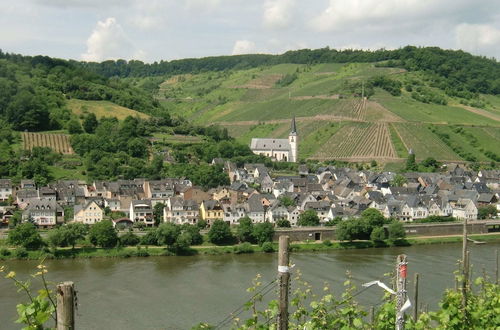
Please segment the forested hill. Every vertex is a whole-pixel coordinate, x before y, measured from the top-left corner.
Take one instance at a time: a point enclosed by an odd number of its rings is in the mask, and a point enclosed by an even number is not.
[[[158,75],[171,75],[212,71],[234,70],[254,68],[260,66],[268,66],[287,63],[296,64],[343,63],[364,63],[385,61],[385,66],[400,67],[410,71],[425,71],[434,75],[434,78],[441,88],[457,91],[466,91],[474,93],[500,94],[500,63],[493,59],[472,55],[463,51],[445,50],[435,47],[421,47],[408,46],[394,50],[383,49],[374,51],[354,50],[338,50],[326,48],[313,50],[307,49],[292,51],[279,55],[267,55],[263,54],[228,56],[209,57],[197,59],[186,59],[155,62],[151,64],[146,64],[140,61],[105,61],[101,63],[80,63],[84,67],[91,71],[107,77],[140,77]]]
[[[11,124],[13,129],[35,131],[65,128],[72,115],[66,104],[68,99],[111,101],[115,104],[149,114],[159,114],[163,111],[161,105],[153,98],[151,94],[141,89],[130,86],[125,82],[116,78],[107,78],[86,69],[74,62],[51,58],[46,56],[26,56],[4,53],[0,50],[0,118]]]

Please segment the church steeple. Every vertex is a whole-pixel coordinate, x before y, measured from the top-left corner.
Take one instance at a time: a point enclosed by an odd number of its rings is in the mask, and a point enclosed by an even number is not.
[[[291,124],[291,128],[290,135],[297,135],[297,131],[296,127],[295,116],[293,116]]]

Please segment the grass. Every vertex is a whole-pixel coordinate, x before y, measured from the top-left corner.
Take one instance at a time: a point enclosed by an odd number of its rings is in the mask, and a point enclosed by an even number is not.
[[[87,113],[94,113],[98,119],[105,117],[115,117],[120,120],[124,119],[128,116],[137,116],[141,118],[146,119],[150,117],[148,115],[137,111],[120,106],[108,101],[91,101],[74,99],[70,99],[68,102],[68,106],[70,110],[74,113],[79,116],[84,115]]]
[[[402,158],[406,158],[408,155],[408,151],[406,147],[402,141],[397,133],[396,129],[394,128],[393,124],[389,124],[389,129],[391,140],[398,157]]]
[[[314,154],[326,144],[326,142],[340,130],[342,126],[342,124],[338,122],[318,121],[310,122],[304,127],[301,127],[301,125],[298,125],[298,129],[301,135],[305,137],[299,140],[299,157],[302,159],[306,159],[310,157]]]
[[[156,132],[154,133],[153,134],[153,138],[157,139],[158,141],[159,142],[171,144],[191,144],[200,143],[204,142],[203,138],[196,136],[184,135],[172,134]]]
[[[378,102],[397,115],[406,120],[412,122],[419,122],[467,125],[500,126],[500,122],[495,121],[477,114],[473,113],[462,108],[442,105],[429,104],[418,102],[406,96],[395,97],[384,91],[378,91],[372,99]]]
[[[433,157],[439,160],[462,160],[460,156],[458,155],[425,126],[426,125],[411,123],[394,123],[393,126],[399,133],[405,145],[413,150],[417,159],[424,159],[428,157]],[[438,127],[444,127],[443,125]]]

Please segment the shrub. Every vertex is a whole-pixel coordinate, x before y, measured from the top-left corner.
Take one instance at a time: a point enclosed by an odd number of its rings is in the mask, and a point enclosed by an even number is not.
[[[214,244],[219,245],[225,245],[234,243],[235,238],[232,233],[229,224],[221,220],[215,220],[212,225],[208,234],[209,241]]]
[[[238,254],[247,253],[252,253],[254,252],[254,248],[253,247],[250,243],[247,242],[234,246],[233,251],[234,249],[234,253]]]
[[[137,247],[137,249],[138,250],[134,251],[133,255],[137,257],[149,257],[150,255],[149,251],[146,249],[142,249],[141,247]]]
[[[136,235],[131,232],[128,232],[119,238],[120,242],[122,246],[135,246],[140,243],[140,238]]]
[[[19,247],[14,250],[13,256],[18,259],[23,259],[28,257],[28,252],[26,248],[22,247]]]
[[[0,256],[10,256],[11,254],[11,253],[8,249],[4,248],[0,249]]]
[[[329,240],[324,240],[323,242],[323,246],[324,245],[329,247],[333,245],[333,243]]]
[[[17,246],[21,246],[27,249],[35,250],[41,247],[45,244],[43,240],[38,232],[36,228],[32,223],[27,222],[21,224],[10,230],[8,236],[8,243]]]
[[[271,253],[275,251],[274,248],[273,243],[271,242],[266,242],[262,244],[262,251],[266,253]]]

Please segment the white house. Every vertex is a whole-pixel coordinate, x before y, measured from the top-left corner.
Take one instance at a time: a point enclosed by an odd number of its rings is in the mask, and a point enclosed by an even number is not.
[[[3,201],[7,200],[12,194],[12,183],[10,179],[0,179],[0,200]]]
[[[141,222],[145,224],[146,226],[151,227],[154,225],[153,209],[150,200],[133,200],[130,204],[130,218],[134,223]]]
[[[464,220],[465,219],[469,220],[473,220],[477,219],[478,214],[478,210],[473,201],[469,199],[459,199],[453,208],[452,215],[454,217],[460,220]]]
[[[92,225],[98,222],[102,221],[104,213],[102,208],[94,201],[90,201],[84,205],[78,205],[74,206],[74,221],[80,223]]]
[[[196,224],[199,219],[199,206],[197,202],[193,200],[185,200],[182,198],[176,197],[172,197],[167,200],[163,212],[164,221],[173,223],[178,224]]]

